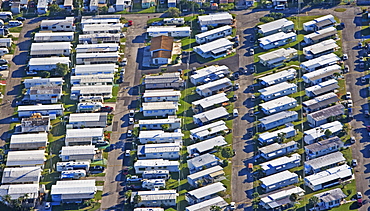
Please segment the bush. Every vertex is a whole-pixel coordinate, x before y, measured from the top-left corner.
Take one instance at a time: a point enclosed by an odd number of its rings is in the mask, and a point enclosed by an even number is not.
[[[262,17],[261,16],[260,21],[266,23],[274,21],[274,18],[272,17]]]

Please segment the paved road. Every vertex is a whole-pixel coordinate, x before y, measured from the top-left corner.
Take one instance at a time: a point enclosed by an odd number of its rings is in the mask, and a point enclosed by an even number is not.
[[[7,83],[6,90],[4,94],[3,104],[0,107],[0,112],[1,116],[0,123],[0,146],[4,146],[6,139],[10,136],[7,132],[9,129],[9,125],[16,105],[15,98],[21,90],[21,80],[24,75],[24,68],[27,63],[28,59],[28,51],[31,45],[32,33],[39,25],[39,21],[41,21],[41,18],[35,18],[31,19],[27,19],[24,23],[23,29],[21,30],[18,41],[15,43],[17,44],[12,61],[10,61],[11,66],[9,70],[9,76],[6,81]]]

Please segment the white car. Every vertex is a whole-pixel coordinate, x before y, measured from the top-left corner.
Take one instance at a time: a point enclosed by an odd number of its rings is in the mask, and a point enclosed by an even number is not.
[[[348,92],[346,94],[346,99],[351,99],[351,94],[352,93]]]
[[[127,137],[132,137],[132,130],[128,130],[127,133]]]
[[[250,55],[254,55],[254,49],[250,49]]]
[[[348,54],[343,54],[343,60],[347,60],[348,58]]]
[[[8,65],[1,65],[0,68],[0,70],[7,70],[8,69]]]
[[[353,101],[351,100],[347,100],[347,105],[349,108],[353,107]]]
[[[135,113],[135,111],[134,110],[130,110],[129,113],[129,117],[134,117]]]
[[[358,200],[359,199],[362,198],[362,193],[361,192],[357,192],[356,196]]]
[[[236,203],[234,202],[230,202],[230,210],[235,210],[235,207]]]
[[[285,5],[277,5],[276,7],[275,5],[275,10],[285,10]]]
[[[134,124],[134,118],[129,118],[129,123],[130,125]]]

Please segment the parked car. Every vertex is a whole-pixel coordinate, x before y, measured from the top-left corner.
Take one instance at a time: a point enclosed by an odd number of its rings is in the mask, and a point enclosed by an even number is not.
[[[134,124],[134,118],[129,118],[129,123],[130,125]]]
[[[353,106],[353,101],[351,100],[347,100],[347,104],[348,108],[354,107]]]
[[[0,70],[7,70],[8,69],[8,65],[1,65],[0,68]]]
[[[346,65],[344,67],[344,73],[348,73],[349,71],[349,67],[350,66]]]
[[[125,156],[130,156],[131,151],[130,150],[126,150],[125,152]]]
[[[352,93],[348,92],[346,94],[346,99],[351,99],[351,94]]]
[[[238,110],[237,109],[233,109],[233,115],[234,117],[238,117]]]
[[[127,179],[128,182],[138,182],[142,180],[142,178],[137,177],[139,176],[133,175],[135,176],[132,176],[128,178]]]
[[[45,205],[44,210],[47,211],[51,211],[51,203],[50,202],[46,202]]]
[[[362,206],[362,193],[361,192],[357,192],[356,196],[357,200],[358,206]]]
[[[237,83],[234,85],[234,89],[237,90],[240,88],[239,85],[239,83]]]
[[[355,167],[358,165],[357,161],[358,160],[354,159],[352,161],[352,166]]]
[[[364,113],[365,113],[365,117],[369,117],[369,110],[365,110]]]
[[[275,10],[285,10],[285,5],[277,5],[276,7],[275,5]]]
[[[105,106],[101,108],[100,111],[103,112],[112,112],[113,111],[113,107],[109,106]]]
[[[129,117],[134,117],[135,113],[135,111],[134,110],[130,110],[129,113]]]
[[[127,64],[127,58],[123,58],[121,64],[122,66],[126,66]]]
[[[364,62],[360,62],[359,64],[359,68],[363,69],[364,67],[365,69],[365,63]]]
[[[161,22],[157,21],[155,22],[154,22],[150,25],[153,26],[161,26],[164,24]]]
[[[250,50],[250,55],[254,55],[254,49],[252,47]]]
[[[355,137],[352,136],[350,139],[351,144],[354,144],[356,141]]]
[[[365,82],[367,81],[365,76],[362,76],[361,79],[361,83],[363,84],[367,83]]]
[[[230,202],[230,210],[235,210],[235,207],[236,203],[234,202]]]
[[[19,21],[25,21],[27,19],[23,17],[17,17],[16,20]]]
[[[132,26],[133,25],[133,21],[131,20],[129,20],[127,24],[129,25],[127,26]]]
[[[341,59],[346,60],[348,59],[348,54],[343,54],[343,58]]]
[[[8,64],[8,61],[5,59],[0,59],[0,65]]]
[[[132,137],[132,130],[128,130],[127,133],[127,137]]]

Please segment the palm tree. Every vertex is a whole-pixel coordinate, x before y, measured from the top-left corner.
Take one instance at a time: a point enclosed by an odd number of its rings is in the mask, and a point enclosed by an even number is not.
[[[335,72],[334,74],[333,72],[333,76],[336,78],[338,78],[341,74],[339,72]]]
[[[309,204],[310,204],[315,207],[316,207],[319,202],[319,198],[315,196],[312,196],[309,200]]]
[[[289,198],[291,202],[295,203],[298,199],[298,194],[294,193],[292,193]]]
[[[137,194],[136,194],[133,199],[134,204],[136,204],[136,205],[141,202],[141,196]]]
[[[281,143],[282,142],[285,140],[286,133],[282,132],[283,133],[279,133],[277,134],[279,142]]]
[[[212,205],[210,209],[210,211],[221,211],[221,207],[214,205]]]
[[[11,202],[11,196],[9,195],[5,195],[3,196],[2,197],[3,201],[5,201],[8,206]]]

